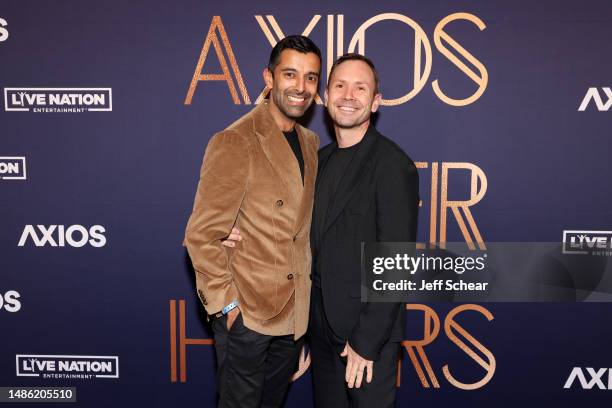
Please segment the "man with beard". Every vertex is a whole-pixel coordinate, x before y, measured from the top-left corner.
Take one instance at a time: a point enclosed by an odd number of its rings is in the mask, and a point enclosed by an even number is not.
[[[281,407],[291,376],[297,367],[297,362],[308,323],[311,261],[309,238],[317,164],[318,136],[295,122],[310,106],[316,94],[320,72],[320,50],[305,36],[289,36],[280,41],[272,50],[268,66],[262,75],[271,97],[227,128],[213,136],[206,148],[193,210],[186,229],[185,242],[195,270],[198,295],[212,321],[218,366],[219,407]],[[234,226],[240,229],[242,239],[233,246],[222,245]]]
[[[371,115],[378,110],[381,99],[377,72],[370,59],[358,54],[345,54],[336,61],[330,71],[325,98],[325,104],[333,124],[336,141],[319,150],[319,164],[311,233],[311,244],[313,255],[311,310],[309,330],[316,406],[321,408],[368,407],[391,407],[395,405],[397,359],[405,327],[405,305],[399,302],[379,303],[361,302],[361,242],[415,242],[419,196],[417,168],[398,145],[378,132],[371,123]],[[239,240],[241,231],[235,228],[229,240]]]
[[[419,196],[417,169],[413,162],[398,145],[378,132],[371,122],[371,115],[378,110],[381,99],[377,72],[372,62],[360,54],[346,54],[338,59],[331,68],[325,95],[325,104],[333,123],[336,140],[319,151],[319,175],[317,179],[311,237],[313,256],[313,284],[311,304],[310,333],[315,402],[317,407],[391,407],[395,405],[397,359],[405,327],[405,307],[404,303],[361,302],[361,242],[415,242]]]

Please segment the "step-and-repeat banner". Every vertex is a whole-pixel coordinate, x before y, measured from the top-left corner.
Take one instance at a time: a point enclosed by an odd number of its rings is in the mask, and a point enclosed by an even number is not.
[[[596,245],[604,262],[611,253],[612,221],[610,176],[612,85],[612,4],[607,1],[336,1],[72,1],[1,0],[0,7],[0,305],[0,386],[76,387],[76,405],[91,407],[124,406],[215,406],[215,362],[212,335],[195,292],[194,273],[182,241],[197,183],[204,149],[210,137],[261,102],[265,95],[262,77],[272,46],[287,34],[305,34],[322,49],[321,96],[333,61],[347,51],[364,53],[378,65],[384,101],[375,125],[414,158],[420,173],[419,242],[580,242]],[[408,303],[408,325],[397,377],[398,406],[513,406],[517,405],[594,406],[612,399],[611,303]],[[312,407],[310,357],[305,349],[287,399],[288,407]],[[326,145],[331,139],[323,105],[319,100],[306,121]]]

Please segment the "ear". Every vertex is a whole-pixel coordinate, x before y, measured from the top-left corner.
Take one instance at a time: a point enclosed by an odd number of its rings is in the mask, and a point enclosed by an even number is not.
[[[327,107],[328,105],[328,95],[327,88],[324,92],[324,106]]]
[[[272,89],[274,80],[272,72],[266,67],[263,71],[263,76],[264,82],[266,86],[268,89]]]
[[[379,93],[374,96],[373,104],[372,102],[371,112],[373,113],[377,111],[380,105],[382,99],[382,95],[383,94]]]

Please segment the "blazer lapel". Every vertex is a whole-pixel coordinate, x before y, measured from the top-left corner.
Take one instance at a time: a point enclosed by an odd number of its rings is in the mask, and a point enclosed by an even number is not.
[[[296,130],[299,138],[304,164],[304,179],[302,197],[297,219],[294,233],[297,234],[302,228],[307,211],[314,195],[315,181],[315,169],[317,161],[317,154],[316,149],[312,148],[305,137],[303,128],[298,124],[296,124]]]
[[[322,170],[326,165],[330,157],[333,152],[337,147],[337,143],[338,142],[334,141],[320,150],[318,156],[318,168],[315,186],[315,195],[317,190],[318,191],[321,178]]]
[[[292,150],[284,135],[276,124],[268,111],[267,102],[260,104],[254,112],[253,121],[254,130],[265,155],[283,183],[290,196],[299,207],[301,202],[304,188],[298,163]]]
[[[328,209],[322,236],[324,236],[330,227],[331,227],[353,195],[363,176],[372,164],[371,159],[377,140],[378,133],[371,124],[354,155],[339,184],[329,209]]]

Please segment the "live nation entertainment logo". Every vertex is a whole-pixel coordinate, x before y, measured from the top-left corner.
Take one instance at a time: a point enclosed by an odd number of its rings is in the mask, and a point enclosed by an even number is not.
[[[26,172],[26,158],[22,156],[19,157],[15,156],[8,156],[4,157],[0,157],[0,180],[26,180],[27,177]]]
[[[563,230],[563,254],[588,254],[595,255],[612,256],[612,231],[598,231],[576,230]]]
[[[4,88],[4,93],[5,111],[15,112],[58,113],[74,113],[112,111],[112,88]]]
[[[119,378],[119,360],[118,356],[90,356],[68,355],[23,355],[19,354],[15,356],[17,369],[16,374],[19,377],[34,377],[64,379],[83,379],[106,378]]]

